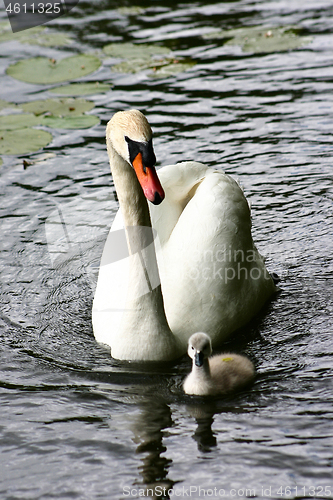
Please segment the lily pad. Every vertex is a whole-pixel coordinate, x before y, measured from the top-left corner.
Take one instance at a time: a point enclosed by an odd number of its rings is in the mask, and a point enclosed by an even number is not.
[[[137,73],[145,70],[150,69],[154,66],[151,60],[152,59],[130,59],[121,62],[112,66],[112,71],[118,73]],[[157,66],[157,61],[156,64]]]
[[[84,129],[89,128],[99,123],[99,118],[94,115],[82,115],[80,116],[68,116],[61,118],[62,117],[48,116],[44,117],[41,124],[47,126],[51,128],[66,129]]]
[[[10,107],[11,107],[11,103],[7,101],[0,99],[0,110]]]
[[[9,21],[2,21],[4,22],[0,22],[0,43],[9,41],[18,40],[22,37],[33,36],[42,32],[45,28],[44,28],[40,26],[32,28],[17,33],[13,33]]]
[[[197,64],[193,61],[184,61],[171,58],[159,59],[155,59],[151,58],[146,60],[132,60],[124,61],[120,63],[113,66],[112,69],[113,71],[121,73],[134,73],[149,69],[154,71],[148,75],[155,78],[159,78],[166,77],[185,71]]]
[[[54,88],[48,91],[60,95],[74,96],[85,95],[92,95],[100,93],[104,93],[108,92],[111,88],[111,86],[106,84],[101,84],[98,82],[93,83],[75,83]]]
[[[17,79],[28,83],[45,84],[59,83],[65,81],[76,79],[89,74],[95,71],[100,67],[101,63],[100,59],[95,56],[85,54],[68,57],[58,61],[44,57],[39,57],[22,60],[8,67],[7,74]]]
[[[40,124],[41,120],[40,118],[31,113],[26,113],[22,114],[15,114],[0,116],[0,133],[4,130],[8,131],[10,130],[14,130],[31,127],[35,126]]]
[[[103,49],[106,54],[115,57],[123,59],[123,61],[112,66],[112,71],[120,73],[135,73],[149,69],[154,70],[150,75],[156,78],[170,76],[186,70],[195,65],[195,61],[190,61],[178,60],[172,57],[171,52],[168,48],[164,47],[145,44],[119,43],[116,43],[105,46]]]
[[[90,101],[80,98],[53,98],[55,99],[38,100],[22,104],[21,107],[24,111],[32,113],[36,115],[49,114],[55,117],[78,116],[87,111],[89,111],[94,108],[94,103]]]
[[[9,41],[18,40],[20,43],[37,45],[44,46],[64,46],[72,43],[72,39],[67,35],[60,33],[51,32],[48,28],[41,26],[31,28],[27,30],[21,31],[13,34],[9,21],[5,21],[0,23],[0,43]]]
[[[8,110],[10,112],[14,109],[19,109],[19,107],[13,103],[0,99],[0,111],[4,110]]]
[[[152,56],[161,55],[166,55],[170,54],[170,50],[164,47],[146,44],[120,43],[114,43],[104,46],[103,50],[105,54],[114,57],[118,58],[127,59],[150,60]]]
[[[267,28],[257,26],[223,31],[222,30],[204,35],[205,39],[222,38],[227,39],[225,45],[237,45],[241,47],[244,52],[261,53],[265,53],[282,52],[300,48],[312,41],[312,37],[300,36],[300,30],[296,27],[290,26],[275,28]]]
[[[162,65],[159,67],[153,68],[154,72],[150,75],[156,78],[161,78],[171,76],[187,70],[193,67],[196,63],[193,61],[187,62],[175,60],[174,60],[166,64]]]
[[[46,32],[40,34],[33,37],[26,37],[28,38],[21,37],[19,40],[21,43],[33,45],[37,45],[47,47],[59,47],[66,46],[74,42],[69,36],[62,33],[44,33]]]
[[[26,154],[36,151],[44,147],[52,141],[52,135],[48,132],[42,130],[30,128],[25,128],[16,130],[0,132],[0,154],[12,155],[15,154],[19,155]]]
[[[146,10],[141,7],[137,6],[134,6],[130,7],[121,7],[117,9],[118,12],[123,15],[136,15],[141,14]]]

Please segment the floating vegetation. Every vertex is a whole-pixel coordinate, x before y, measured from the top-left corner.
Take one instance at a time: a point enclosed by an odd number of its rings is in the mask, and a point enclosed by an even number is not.
[[[60,95],[73,96],[87,95],[91,95],[108,92],[111,88],[111,86],[107,84],[102,84],[98,82],[92,83],[74,83],[67,85],[60,86],[49,90],[49,92]]]
[[[20,40],[21,37],[27,37],[27,33],[29,34],[28,36],[33,36],[37,34],[40,34],[43,30],[43,28],[41,27],[30,28],[29,30],[25,30],[17,33],[13,33],[9,21],[3,21],[1,22],[0,23],[0,43],[10,41],[16,40]]]
[[[55,99],[39,100],[33,101],[25,103],[20,106],[24,111],[28,112],[33,113],[37,116],[46,114],[51,115],[55,117],[78,116],[83,114],[84,112],[89,111],[94,108],[94,102],[80,98],[53,98]]]
[[[112,71],[118,73],[137,73],[151,68],[152,67],[149,60],[141,60],[137,59],[133,60],[130,59],[117,64],[116,64],[112,66]]]
[[[100,67],[101,63],[100,59],[95,56],[82,54],[65,58],[59,61],[43,57],[39,57],[22,60],[8,67],[7,74],[14,78],[28,83],[47,84],[58,83],[75,79],[82,77],[94,72]]]
[[[16,40],[24,44],[28,44],[44,46],[64,46],[68,45],[72,43],[72,39],[70,36],[60,33],[56,33],[51,31],[47,28],[43,26],[39,26],[15,33],[13,33],[9,22],[5,21],[0,23],[0,43],[5,42],[12,41]]]
[[[81,98],[53,98],[55,99],[38,100],[22,104],[21,107],[24,111],[34,113],[34,115],[41,118],[39,122],[40,124],[51,128],[72,129],[82,129],[89,128],[99,123],[99,118],[94,115],[85,115],[84,113],[94,108],[94,102]]]
[[[0,110],[1,110],[10,106],[10,103],[4,100],[0,99]]]
[[[83,113],[90,111],[94,106],[93,102],[80,98],[57,99],[39,100],[23,104],[15,107],[15,113],[0,115],[0,154],[27,154],[36,151],[50,143],[52,140],[52,135],[47,131],[31,128],[37,126],[43,126],[55,129],[87,129],[99,123],[99,118],[94,115],[87,115]],[[0,101],[0,108],[12,110],[13,104],[5,101]]]
[[[41,164],[46,161],[52,158],[56,158],[56,154],[52,152],[48,152],[46,153],[41,153],[34,156],[33,159],[25,160],[23,160],[23,163],[24,169],[33,165],[36,165]]]
[[[2,115],[5,114],[12,112],[14,110],[18,109],[18,106],[13,103],[0,99],[0,111]]]
[[[0,154],[11,155],[15,154],[17,155],[26,154],[37,151],[50,143],[54,137],[47,131],[31,128],[22,128],[20,129],[0,132]]]
[[[18,113],[23,110],[10,102],[1,101],[1,108],[5,110],[7,109],[12,110],[15,106],[15,114],[4,114],[0,116],[0,154],[12,155],[13,154],[27,154],[38,150],[50,143],[52,140],[52,135],[48,132],[42,130],[38,130],[30,127],[39,125],[41,120],[32,113]]]
[[[117,9],[118,12],[123,15],[139,15],[146,11],[141,7],[137,6],[133,6],[131,7],[121,7]]]
[[[124,61],[120,63],[113,66],[112,69],[113,71],[121,73],[136,73],[148,69],[153,71],[148,74],[155,78],[168,77],[187,70],[197,64],[193,61],[187,62],[180,60],[172,58],[165,58],[163,59],[151,59],[146,61],[136,60],[134,61],[130,60]]]
[[[165,55],[169,55],[171,51],[167,48],[164,47],[146,44],[120,43],[114,43],[104,46],[103,50],[105,54],[113,57],[125,59],[129,59],[150,60],[152,56]]]
[[[195,65],[195,61],[186,61],[175,59],[169,49],[164,47],[145,44],[119,43],[113,43],[104,47],[103,50],[106,54],[114,57],[123,59],[123,61],[112,66],[112,71],[120,73],[135,73],[146,70],[153,70],[149,75],[157,78],[170,76],[186,70]]]
[[[257,26],[228,30],[221,30],[203,35],[204,39],[214,39],[221,38],[226,40],[225,45],[237,45],[241,47],[244,52],[259,53],[267,53],[282,52],[300,48],[312,41],[312,37],[300,36],[301,30],[294,26],[289,26],[274,28],[267,28]]]
[[[47,47],[60,47],[69,45],[74,42],[69,36],[61,33],[46,33],[44,32],[39,35],[32,37],[26,39],[22,37],[19,41],[24,44],[37,45]]]
[[[32,113],[24,113],[19,114],[11,114],[0,116],[0,131],[8,131],[25,128],[32,127],[40,124],[41,120]]]
[[[191,68],[197,64],[193,61],[187,61],[189,62],[174,60],[160,66],[152,67],[153,71],[152,76],[156,78],[166,77],[174,75],[178,73],[186,71]]]
[[[64,129],[84,129],[89,128],[99,123],[99,118],[94,115],[80,115],[78,116],[67,116],[63,117],[51,116],[45,116],[41,122],[41,124],[47,126],[51,128]]]

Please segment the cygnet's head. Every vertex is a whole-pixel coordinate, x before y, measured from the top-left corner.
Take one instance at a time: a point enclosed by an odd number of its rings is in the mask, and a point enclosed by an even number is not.
[[[134,168],[135,172],[146,198],[154,204],[159,204],[163,200],[165,195],[156,173],[155,168],[156,159],[152,142],[152,130],[145,116],[138,110],[133,109],[131,110],[117,112],[108,123],[106,131],[107,142],[109,141],[115,151],[130,165]]]
[[[188,353],[189,357],[193,359],[194,363],[197,367],[201,367],[204,363],[204,359],[209,357],[211,355],[212,351],[211,339],[208,335],[202,332],[199,332],[192,335],[189,340],[188,345]]]

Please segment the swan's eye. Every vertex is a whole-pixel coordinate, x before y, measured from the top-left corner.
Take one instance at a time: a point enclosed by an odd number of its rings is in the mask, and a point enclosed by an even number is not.
[[[142,155],[142,159],[144,168],[147,167],[153,167],[156,163],[156,158],[154,152],[152,143],[152,139],[146,142],[135,141],[126,136],[125,135],[125,140],[128,144],[128,147],[130,160],[131,164],[140,152]]]
[[[191,346],[191,350],[195,350],[193,346]]]

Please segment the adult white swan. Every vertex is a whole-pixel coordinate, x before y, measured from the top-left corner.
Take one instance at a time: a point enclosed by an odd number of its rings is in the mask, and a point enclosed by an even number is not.
[[[211,338],[214,347],[256,314],[275,290],[275,286],[252,240],[250,210],[242,190],[230,176],[195,162],[184,162],[159,169],[157,177],[154,167],[156,161],[152,144],[152,131],[145,116],[137,110],[117,112],[107,125],[106,138],[111,170],[120,206],[105,245],[100,267],[92,314],[94,334],[98,342],[110,345],[113,358],[128,360],[166,360],[175,359],[186,352],[188,339],[195,331],[205,331]]]

